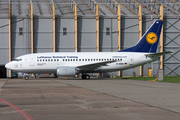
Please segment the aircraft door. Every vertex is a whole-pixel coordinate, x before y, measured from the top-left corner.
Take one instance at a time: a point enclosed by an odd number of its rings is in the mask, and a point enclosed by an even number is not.
[[[133,65],[134,61],[133,59],[133,55],[131,53],[129,56],[129,64],[132,65]]]
[[[31,55],[29,59],[29,64],[30,66],[34,66],[35,64],[35,56],[33,56]]]

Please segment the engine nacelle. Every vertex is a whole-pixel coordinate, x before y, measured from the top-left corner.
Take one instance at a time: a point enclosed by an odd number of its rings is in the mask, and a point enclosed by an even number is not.
[[[61,66],[62,67],[57,67],[57,76],[73,76],[77,74],[77,71],[75,67]]]

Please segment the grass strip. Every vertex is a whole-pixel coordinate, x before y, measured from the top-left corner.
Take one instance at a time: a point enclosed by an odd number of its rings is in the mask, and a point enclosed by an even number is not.
[[[156,80],[159,82],[165,82],[176,83],[180,83],[180,76],[164,76],[163,80]],[[138,80],[147,81],[154,80],[158,77],[115,77],[115,79],[125,79]]]

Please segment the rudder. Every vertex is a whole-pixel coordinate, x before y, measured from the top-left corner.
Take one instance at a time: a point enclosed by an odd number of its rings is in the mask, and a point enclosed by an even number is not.
[[[161,31],[163,22],[162,20],[156,20],[146,32],[141,38],[135,46],[125,49],[118,51],[119,52],[143,52],[152,53],[156,53],[157,48],[159,41]]]

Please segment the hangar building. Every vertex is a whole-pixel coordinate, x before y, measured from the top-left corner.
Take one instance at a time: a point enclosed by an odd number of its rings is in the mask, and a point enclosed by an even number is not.
[[[4,68],[5,64],[18,56],[29,53],[48,52],[114,52],[132,46],[137,43],[139,39],[156,19],[160,19],[164,21],[163,29],[158,51],[172,51],[173,53],[164,56],[157,61],[142,66],[119,72],[110,73],[114,75],[129,76],[148,76],[151,67],[152,70],[152,75],[157,75],[157,69],[163,69],[165,76],[180,76],[180,1],[178,0],[105,0],[0,0],[0,77],[10,76],[9,71]]]

